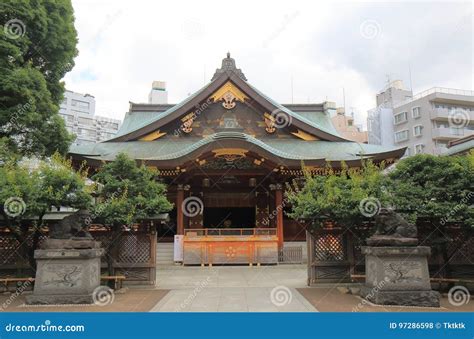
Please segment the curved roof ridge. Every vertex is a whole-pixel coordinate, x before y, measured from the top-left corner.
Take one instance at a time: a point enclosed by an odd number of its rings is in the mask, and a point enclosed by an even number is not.
[[[247,86],[252,91],[258,95],[264,100],[268,102],[271,106],[275,107],[294,119],[311,128],[336,138],[335,140],[348,141],[336,132],[335,128],[331,130],[285,107],[266,95],[246,81],[243,81],[240,77],[233,78],[233,74],[231,71],[230,74],[226,73],[222,73],[219,77],[210,82],[188,97],[172,107],[161,113],[134,126],[131,124],[124,121],[123,126],[114,137],[103,142],[110,142],[136,132],[169,116],[190,102],[204,92],[216,82],[218,87],[227,81],[231,81],[243,91],[246,92],[246,90],[240,87],[234,80],[240,81],[244,87]],[[130,130],[124,130],[131,125],[133,126]],[[130,119],[131,117],[129,113],[126,118]],[[329,123],[331,123],[329,118]]]
[[[163,112],[141,123],[141,125],[134,127],[134,129],[122,132],[120,128],[119,132],[111,139],[106,140],[108,141],[112,141],[117,138],[138,130],[151,124],[167,116],[175,111],[184,105],[189,102],[205,90],[212,82],[208,82],[208,83],[192,94],[175,105]],[[127,118],[130,112],[127,112],[125,118]],[[125,126],[124,122],[121,126]]]
[[[136,160],[153,161],[167,161],[181,158],[213,143],[219,144],[220,142],[227,143],[226,147],[232,147],[237,144],[248,143],[257,147],[280,158],[298,162],[302,160],[315,161],[351,161],[363,158],[380,157],[400,157],[403,153],[405,148],[388,148],[377,145],[362,144],[350,141],[325,141],[321,140],[307,141],[292,139],[267,138],[259,139],[244,133],[232,131],[221,131],[202,138],[185,138],[180,140],[140,141],[100,143],[91,145],[79,145],[71,147],[70,153],[86,157],[91,159],[108,161],[113,160],[118,153],[123,152],[132,155]]]
[[[322,130],[322,131],[335,136],[343,139],[345,140],[334,128],[334,131],[331,131],[326,128],[316,124],[312,121],[301,115],[287,108],[273,99],[266,95],[255,87],[249,83],[247,82],[248,86],[250,87],[256,92],[267,100],[272,104],[282,111],[289,115],[293,118],[294,117],[299,120],[309,125],[314,128]]]

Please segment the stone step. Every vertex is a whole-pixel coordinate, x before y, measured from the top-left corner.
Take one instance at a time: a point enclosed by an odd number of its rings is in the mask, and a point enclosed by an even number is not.
[[[158,243],[157,245],[156,258],[156,263],[159,264],[168,264],[173,263],[174,259],[174,244],[172,243]]]
[[[172,254],[174,253],[174,249],[173,248],[169,249],[161,249],[157,248],[156,253],[159,254]]]

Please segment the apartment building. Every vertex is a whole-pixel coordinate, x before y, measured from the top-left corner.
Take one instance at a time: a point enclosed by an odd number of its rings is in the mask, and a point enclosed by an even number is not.
[[[376,108],[372,109],[368,111],[367,127],[368,131],[368,143],[390,147],[394,145],[393,106],[398,103],[403,102],[412,98],[412,94],[411,90],[405,89],[402,80],[396,80],[387,84],[387,85],[381,92],[376,95]]]
[[[472,135],[474,135],[474,91],[435,87],[418,94],[407,100],[393,104],[394,145],[407,147],[406,156],[422,153],[433,154],[437,155],[442,154],[447,150],[449,142],[454,140]]]
[[[117,132],[121,124],[121,120],[98,116],[95,115],[95,98],[89,94],[82,94],[66,90],[62,104],[61,102],[59,113],[65,121],[67,130],[76,135],[75,144],[81,144],[94,143],[112,138]]]
[[[402,82],[398,80],[391,83],[381,92],[376,96],[377,107],[368,111],[368,138],[369,144],[377,144],[385,146],[406,146],[407,150],[405,156],[422,153],[433,154],[437,155],[446,152],[450,141],[474,134],[474,91],[435,87],[412,96],[411,91],[404,88]]]

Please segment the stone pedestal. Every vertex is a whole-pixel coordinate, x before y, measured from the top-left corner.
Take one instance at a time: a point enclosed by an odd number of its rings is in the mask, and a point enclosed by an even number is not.
[[[67,248],[57,249],[59,248],[41,249],[35,251],[35,258],[37,261],[37,270],[33,295],[27,296],[26,304],[90,304],[94,302],[93,297],[93,292],[100,284],[100,258],[103,253],[103,249],[98,248],[100,243],[95,242],[92,248]]]
[[[376,304],[387,305],[415,306],[432,307],[440,307],[439,301],[440,297],[438,292],[431,290],[427,259],[430,254],[430,247],[424,246],[406,247],[389,246],[391,247],[363,247],[362,251],[366,256],[366,284],[361,290],[361,296]]]

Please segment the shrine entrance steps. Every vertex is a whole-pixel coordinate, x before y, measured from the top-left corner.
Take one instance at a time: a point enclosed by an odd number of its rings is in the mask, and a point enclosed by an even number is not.
[[[158,266],[161,265],[172,265],[174,262],[174,245],[171,241],[171,243],[165,243],[159,242],[157,243],[156,256],[156,263]]]

